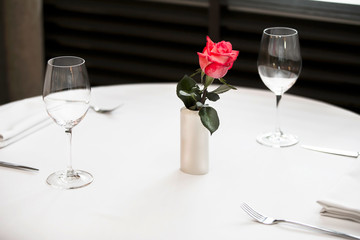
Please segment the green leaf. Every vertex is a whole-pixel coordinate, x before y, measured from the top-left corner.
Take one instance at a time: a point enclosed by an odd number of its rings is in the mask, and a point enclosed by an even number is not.
[[[199,110],[198,109],[197,105],[195,105],[188,108],[189,109],[195,111]]]
[[[200,102],[196,102],[196,106],[198,110],[199,109],[203,107],[203,104]]]
[[[214,78],[211,77],[206,75],[204,86],[204,88],[206,88],[213,83],[214,79]]]
[[[233,86],[227,83],[224,78],[220,78],[219,81],[224,84],[230,88],[234,90],[236,90],[236,87]]]
[[[220,122],[218,116],[218,115],[215,109],[209,106],[204,106],[200,109],[199,114],[202,124],[208,129],[211,135],[217,130],[220,124]]]
[[[216,93],[212,92],[208,92],[206,96],[207,96],[207,97],[210,101],[214,101],[214,102],[220,99],[219,95]]]
[[[186,92],[182,90],[180,90],[179,93],[181,96],[189,97],[192,96],[191,93]]]
[[[185,106],[189,109],[194,106],[196,106],[196,102],[201,100],[200,99],[200,90],[195,81],[195,80],[190,77],[186,75],[178,82],[176,92],[178,97],[183,101]]]
[[[233,88],[231,88],[227,85],[223,84],[224,85],[221,85],[217,88],[210,93],[212,93],[221,94],[226,92]]]

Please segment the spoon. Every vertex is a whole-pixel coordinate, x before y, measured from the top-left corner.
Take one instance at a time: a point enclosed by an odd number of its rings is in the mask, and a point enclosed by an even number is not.
[[[114,111],[120,107],[124,105],[122,104],[120,104],[114,107],[108,108],[101,107],[94,105],[90,105],[90,108],[96,112],[99,113],[104,113],[102,114],[110,113]]]

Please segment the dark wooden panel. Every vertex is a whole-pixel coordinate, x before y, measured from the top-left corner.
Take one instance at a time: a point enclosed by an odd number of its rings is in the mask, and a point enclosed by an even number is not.
[[[4,55],[5,57],[5,36],[4,38],[5,30],[4,15],[3,0],[0,0],[0,7],[1,5],[0,12],[0,57],[1,55],[0,59],[0,105],[4,104],[5,103],[9,100],[8,93],[7,88],[8,90],[8,85],[6,81],[7,77],[6,76],[7,73],[6,68],[6,63]]]

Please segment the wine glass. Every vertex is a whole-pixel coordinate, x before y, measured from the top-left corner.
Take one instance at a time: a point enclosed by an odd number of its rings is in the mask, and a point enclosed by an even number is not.
[[[257,137],[257,141],[261,144],[273,147],[283,147],[295,145],[298,141],[297,136],[290,134],[283,133],[280,128],[278,110],[280,101],[284,93],[294,85],[301,71],[302,65],[302,60],[300,50],[299,39],[297,30],[291,28],[281,27],[275,27],[271,28],[268,28],[263,31],[257,65],[259,74],[263,82],[276,96],[276,116],[277,122],[275,131],[263,134]]]
[[[78,124],[85,116],[89,107],[91,89],[85,64],[85,60],[81,58],[72,56],[62,56],[50,59],[47,64],[43,92],[43,97],[48,115],[60,126],[64,128],[69,141],[69,157],[67,169],[53,173],[47,179],[47,183],[52,186],[64,189],[73,189],[82,187],[88,185],[94,180],[90,173],[80,170],[74,170],[72,167],[72,128]]]

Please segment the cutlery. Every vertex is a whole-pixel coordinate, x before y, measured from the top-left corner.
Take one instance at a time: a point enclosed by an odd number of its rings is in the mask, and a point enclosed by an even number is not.
[[[120,104],[114,107],[109,108],[105,108],[94,105],[90,105],[90,108],[96,112],[99,113],[104,113],[102,114],[111,113],[113,111],[114,111],[120,107],[124,105],[122,104]]]
[[[24,129],[22,129],[22,131],[17,133],[10,137],[5,138],[0,141],[0,149],[5,147],[20,140],[33,133],[51,124],[53,122],[49,120],[51,119],[45,119],[34,125],[32,125]]]
[[[305,145],[302,145],[303,148],[315,151],[331,154],[356,158],[360,155],[359,152],[354,151],[350,151],[337,149],[328,148]]]
[[[39,171],[39,169],[26,166],[14,164],[1,161],[0,162],[0,166],[5,167],[16,169],[24,170]]]
[[[301,226],[309,229],[316,230],[320,232],[329,234],[331,235],[349,239],[355,239],[360,240],[360,237],[355,236],[353,235],[347,234],[332,230],[318,227],[298,222],[282,219],[277,219],[270,217],[265,216],[257,212],[248,205],[246,203],[242,203],[241,208],[250,216],[257,221],[264,224],[269,225],[275,224],[283,222]]]

